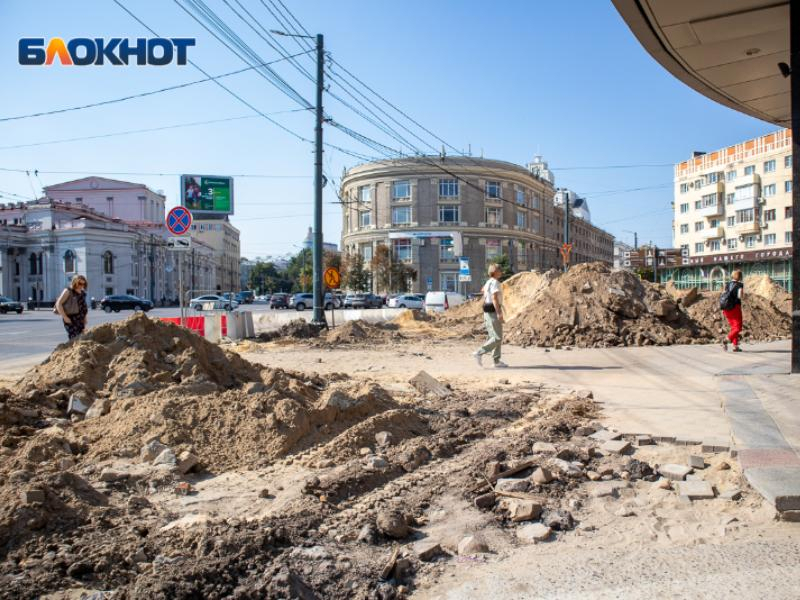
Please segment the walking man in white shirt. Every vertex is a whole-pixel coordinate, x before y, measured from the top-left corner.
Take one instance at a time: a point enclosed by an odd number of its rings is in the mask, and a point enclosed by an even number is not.
[[[487,342],[473,354],[479,366],[482,366],[482,355],[491,353],[495,368],[506,368],[508,365],[501,361],[501,354],[503,319],[502,291],[499,280],[502,275],[502,270],[498,264],[491,264],[488,269],[489,278],[482,288],[482,297],[484,320],[488,336]]]

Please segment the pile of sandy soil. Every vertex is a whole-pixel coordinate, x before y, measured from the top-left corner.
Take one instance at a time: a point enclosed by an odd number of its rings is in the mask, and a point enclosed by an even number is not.
[[[791,294],[767,275],[751,275],[744,278],[744,288],[747,295],[754,294],[764,298],[769,301],[785,313],[791,314]]]
[[[745,292],[743,304],[743,325],[742,338],[746,341],[772,341],[787,337],[791,330],[791,317],[769,300],[757,294]],[[714,341],[718,341],[728,334],[729,326],[719,307],[720,292],[703,292],[697,301],[690,306],[687,311],[690,317],[704,326],[714,337]]]
[[[294,340],[304,340],[316,338],[320,335],[320,328],[312,325],[304,319],[299,318],[293,320],[274,331],[261,333],[258,337],[260,341],[271,341],[279,339]]]
[[[375,324],[360,320],[353,320],[328,330],[323,342],[326,345],[357,344],[377,344],[401,341],[404,336],[398,332],[398,326],[391,323],[379,323]]]

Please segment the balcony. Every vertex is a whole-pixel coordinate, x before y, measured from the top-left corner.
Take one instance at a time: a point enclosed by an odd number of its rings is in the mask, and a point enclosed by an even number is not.
[[[715,217],[723,214],[723,204],[720,200],[716,204],[708,206],[703,207],[697,210],[698,216],[708,218]]]
[[[724,237],[724,227],[719,227],[719,226],[703,230],[700,234],[700,237],[704,240],[714,239]]]
[[[749,221],[751,222],[740,223],[736,225],[735,229],[736,235],[742,235],[755,234],[760,233],[761,228],[758,221]]]

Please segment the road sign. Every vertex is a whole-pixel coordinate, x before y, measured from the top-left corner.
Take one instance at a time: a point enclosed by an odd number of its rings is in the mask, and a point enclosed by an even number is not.
[[[433,278],[431,277],[427,277],[426,280],[426,286],[428,291],[431,291],[433,288]]]
[[[226,215],[233,214],[233,178],[225,176],[183,175],[181,179],[181,205],[195,213]]]
[[[341,279],[340,273],[337,268],[330,267],[324,271],[323,278],[326,285],[329,289],[337,289],[340,287]]]
[[[167,247],[169,250],[182,251],[187,251],[191,249],[191,237],[168,237],[167,240]]]
[[[187,208],[180,206],[171,209],[167,215],[166,220],[166,226],[171,233],[176,236],[181,236],[185,234],[190,230],[192,222],[192,216]]]

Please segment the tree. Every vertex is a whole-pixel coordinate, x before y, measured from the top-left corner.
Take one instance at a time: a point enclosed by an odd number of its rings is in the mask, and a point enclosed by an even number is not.
[[[306,248],[301,251],[295,256],[291,258],[286,270],[286,277],[291,283],[291,292],[297,292],[310,291],[312,287],[313,267],[313,261],[311,249]]]
[[[376,283],[378,290],[385,291],[390,291],[392,287],[392,261],[389,247],[383,244],[377,244],[370,266],[372,271],[373,279]]]
[[[323,254],[323,259],[324,269],[331,268],[335,268],[341,272],[342,270],[342,257],[341,253],[329,250],[325,250]]]
[[[364,260],[362,255],[358,253],[352,254],[348,253],[342,257],[342,286],[346,289],[361,292],[367,292],[370,288],[370,274],[364,267]]]
[[[251,271],[248,282],[250,289],[256,290],[259,295],[261,294],[291,290],[291,284],[275,266],[272,262],[259,262],[256,263]]]
[[[510,260],[508,255],[503,254],[494,261],[501,269],[502,271],[501,281],[506,279],[512,276],[514,272],[510,264]]]

